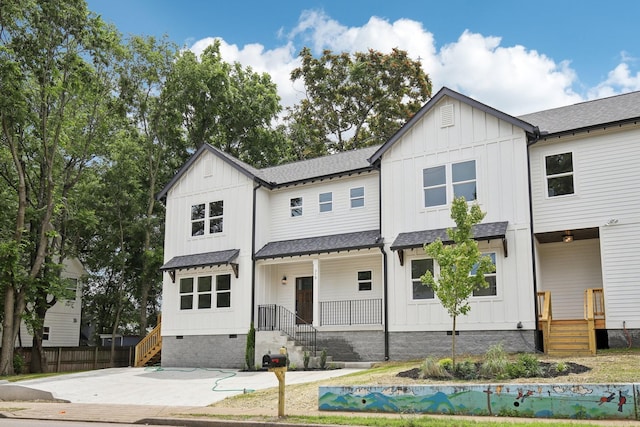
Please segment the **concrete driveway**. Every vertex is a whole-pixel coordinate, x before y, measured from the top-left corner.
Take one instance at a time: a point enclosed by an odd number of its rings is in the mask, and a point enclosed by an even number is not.
[[[274,373],[262,371],[258,372],[242,372],[234,370],[203,368],[113,368],[86,372],[69,374],[24,381],[15,384],[32,389],[50,392],[54,398],[67,400],[73,403],[91,403],[145,405],[193,406],[205,406],[230,396],[278,386],[278,382]],[[285,384],[313,382],[329,378],[341,376],[361,370],[357,369],[346,368],[326,371],[287,371]]]

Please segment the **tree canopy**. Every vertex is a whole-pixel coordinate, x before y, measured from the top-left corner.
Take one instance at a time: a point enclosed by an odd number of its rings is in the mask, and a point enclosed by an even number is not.
[[[291,72],[291,81],[301,80],[304,85],[305,97],[289,111],[288,118],[290,132],[295,152],[300,158],[316,156],[331,152],[343,151],[383,143],[420,109],[431,96],[432,86],[429,77],[424,71],[419,61],[410,59],[406,51],[394,49],[388,54],[373,50],[351,54],[345,52],[337,54],[327,49],[319,58],[314,57],[309,48],[303,48],[299,55],[303,64]]]

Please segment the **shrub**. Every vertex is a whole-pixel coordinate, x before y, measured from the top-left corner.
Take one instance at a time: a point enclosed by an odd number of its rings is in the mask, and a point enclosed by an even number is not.
[[[310,361],[310,355],[308,351],[305,351],[303,354],[303,363],[304,369],[308,369]]]
[[[248,370],[255,370],[255,330],[253,322],[251,322],[249,331],[247,337],[245,353],[245,362]]]
[[[561,361],[559,361],[558,363],[557,361],[556,368],[555,366],[557,372],[561,373],[567,371],[569,367],[568,366],[565,362]]]
[[[472,380],[477,378],[477,370],[475,362],[471,360],[465,360],[464,362],[456,364],[454,370],[456,378],[467,380]]]
[[[13,363],[14,374],[21,374],[24,366],[25,366],[25,363],[23,357],[19,354],[14,354]]]
[[[421,368],[421,378],[443,378],[450,377],[449,373],[432,357],[427,357],[424,361]]]
[[[443,358],[438,361],[438,364],[444,369],[449,372],[453,372],[453,360],[450,358]]]
[[[321,353],[320,360],[320,367],[321,369],[325,369],[326,368],[327,354],[326,349],[323,349]]]
[[[508,362],[507,355],[503,348],[501,342],[490,347],[485,354],[483,363],[480,369],[480,374],[482,377],[489,378],[503,379],[507,378],[507,370]]]
[[[521,354],[515,362],[508,364],[507,371],[510,378],[527,378],[536,377],[541,375],[541,370],[538,359],[534,355],[524,353],[526,354]]]

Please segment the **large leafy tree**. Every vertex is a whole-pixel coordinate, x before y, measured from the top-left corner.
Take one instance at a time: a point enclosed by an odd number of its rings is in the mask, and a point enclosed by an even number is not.
[[[73,188],[99,145],[99,134],[102,129],[101,122],[108,116],[109,88],[103,79],[108,62],[107,57],[116,38],[114,32],[88,11],[83,0],[66,0],[54,2],[43,0],[3,0],[0,4],[0,83],[2,95],[0,102],[0,150],[3,160],[0,175],[3,191],[8,197],[7,205],[15,208],[10,214],[11,232],[2,234],[0,269],[3,279],[3,296],[2,351],[0,355],[0,375],[12,372],[13,348],[19,329],[21,319],[24,315],[34,329],[34,349],[41,348],[41,321],[47,310],[61,294],[58,266],[66,255],[64,229],[69,213],[67,202]],[[7,227],[7,218],[3,216],[2,226]],[[35,366],[35,370],[43,370],[45,366]]]
[[[205,143],[209,143],[238,158],[257,167],[262,167],[277,163],[281,158],[280,140],[271,126],[281,108],[275,85],[268,74],[255,73],[250,67],[244,67],[239,63],[228,63],[223,60],[220,53],[220,44],[218,40],[212,45],[208,46],[199,57],[189,50],[182,51],[164,85],[162,97],[166,99],[167,114],[166,119],[174,123],[178,121],[183,131],[182,136],[191,147],[198,147]]]
[[[337,54],[326,49],[320,58],[315,58],[309,48],[304,48],[299,54],[302,64],[291,72],[291,81],[302,80],[306,97],[289,111],[288,118],[291,139],[294,146],[293,150],[299,158],[319,156],[329,152],[343,151],[383,143],[404,123],[417,112],[431,95],[432,88],[431,81],[419,62],[411,59],[405,51],[395,48],[388,54],[372,50],[350,54],[345,52]]]
[[[486,274],[494,271],[495,267],[490,256],[483,256],[479,249],[477,241],[473,239],[473,226],[481,221],[485,215],[476,203],[469,207],[463,196],[454,199],[451,209],[451,217],[456,224],[455,228],[447,229],[447,234],[454,244],[446,245],[439,239],[425,246],[425,252],[438,263],[440,270],[437,278],[428,270],[421,278],[423,283],[433,289],[435,294],[452,319],[452,360],[455,365],[455,348],[456,320],[458,316],[467,314],[471,308],[468,300],[475,289],[486,288],[488,284],[485,279]]]

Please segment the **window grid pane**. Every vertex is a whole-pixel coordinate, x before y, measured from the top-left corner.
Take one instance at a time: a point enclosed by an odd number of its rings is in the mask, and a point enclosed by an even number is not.
[[[432,259],[420,259],[418,260],[412,260],[411,263],[412,293],[412,299],[416,300],[423,299],[433,299],[435,295],[433,289],[429,286],[423,284],[420,277],[428,271],[434,272],[434,263]]]
[[[570,152],[545,157],[545,165],[547,180],[548,196],[551,197],[570,194],[574,194],[573,168],[572,153]]]
[[[290,205],[291,217],[295,217],[302,216],[303,209],[302,208],[302,197],[296,197],[298,198],[294,198],[290,199]]]
[[[330,192],[326,193],[320,193],[319,196],[319,208],[320,212],[328,212],[332,211],[332,194],[333,193]]]
[[[354,188],[350,189],[350,202],[351,208],[365,207],[364,206],[364,187],[356,187],[358,188]]]

